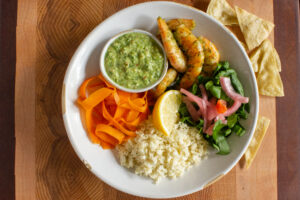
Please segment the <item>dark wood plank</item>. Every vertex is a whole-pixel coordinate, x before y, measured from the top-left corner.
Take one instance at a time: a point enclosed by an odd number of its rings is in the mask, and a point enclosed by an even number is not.
[[[0,199],[4,200],[9,199],[14,199],[14,142],[14,86],[15,68],[16,54],[16,22],[17,4],[17,0],[0,0],[0,48],[1,46],[0,55],[0,92],[1,96],[0,101],[0,126],[1,130],[0,137],[0,161],[1,165],[0,170]]]
[[[281,75],[284,84],[285,94],[285,98],[278,98],[276,107],[277,111],[277,141],[278,173],[278,200],[300,199],[300,124],[300,72],[300,57],[299,16],[299,0],[274,0],[275,24],[275,46],[280,56],[283,68]]]

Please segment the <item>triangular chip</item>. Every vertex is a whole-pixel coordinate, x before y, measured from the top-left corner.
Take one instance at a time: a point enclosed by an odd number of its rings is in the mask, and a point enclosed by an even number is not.
[[[235,11],[234,10],[226,1],[227,0],[211,0],[209,4],[207,9],[207,13],[225,25],[229,25],[238,24],[238,23]]]
[[[278,54],[276,50],[273,45],[272,45],[270,41],[264,43],[268,43],[263,45],[263,43],[261,44],[262,48],[259,48],[252,52],[250,56],[250,59],[252,63],[252,66],[255,73],[256,71],[257,73],[258,69],[259,60],[264,52],[269,51],[270,48],[272,48],[273,53],[272,53],[276,62],[276,66],[279,72],[281,71],[281,62]]]
[[[246,162],[246,168],[248,169],[250,166],[255,157],[265,135],[267,131],[268,127],[270,123],[270,119],[267,118],[262,116],[259,116],[253,137],[246,151],[245,150],[244,158]]]
[[[272,96],[284,96],[283,86],[281,78],[279,73],[277,64],[276,57],[274,54],[274,51],[273,46],[269,40],[265,40],[250,56],[250,60],[252,61],[253,70],[256,72],[257,86],[258,84],[259,93],[263,95]]]
[[[252,67],[254,72],[258,72],[259,59],[261,58],[262,51],[261,49],[257,49],[257,50],[251,53],[250,57],[249,57],[252,64]]]
[[[240,41],[239,41],[241,45],[242,45],[246,52],[248,51],[248,47],[247,46],[244,42]]]
[[[280,58],[278,54],[276,49],[273,47],[274,54],[277,65],[278,71],[281,72],[281,63]]]
[[[240,27],[245,39],[247,45],[249,50],[251,50],[260,45],[262,41],[263,41],[267,38],[274,27],[273,23],[262,19],[236,6],[235,8],[238,21]]]

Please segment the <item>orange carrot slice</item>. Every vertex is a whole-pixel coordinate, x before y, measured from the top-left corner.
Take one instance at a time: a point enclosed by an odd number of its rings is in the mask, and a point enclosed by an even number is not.
[[[128,99],[128,103],[131,108],[137,111],[141,112],[145,112],[147,108],[147,106],[144,102],[144,105],[141,105],[144,100],[140,99],[136,99],[132,101],[129,97]]]
[[[126,116],[126,121],[129,122],[130,122],[136,119],[140,113],[141,112],[139,112],[135,110],[130,110],[128,113],[127,118]]]
[[[131,126],[132,126],[136,127],[140,122],[141,121],[141,117],[137,117],[136,119],[130,122],[127,121],[122,118],[121,120],[125,123],[124,124]]]
[[[133,132],[126,129],[119,123],[114,119],[113,118],[108,112],[104,103],[103,101],[102,104],[103,116],[108,120],[112,122],[114,126],[120,130],[120,131],[129,136],[135,136],[137,135]]]
[[[101,88],[93,93],[88,97],[84,100],[82,101],[78,101],[78,102],[82,107],[83,109],[88,110],[92,109],[94,107],[101,102],[107,97],[112,94],[113,90],[106,88]]]
[[[98,131],[99,132],[102,132],[107,134],[116,139],[119,143],[120,144],[124,138],[126,136],[123,133],[116,129],[108,125],[102,124],[98,124],[96,127],[96,135]]]
[[[108,143],[102,140],[100,141],[100,145],[101,145],[103,149],[113,149],[115,146]]]
[[[93,143],[97,143],[101,145],[103,149],[112,149],[118,144],[124,143],[127,140],[136,136],[135,132],[139,123],[146,119],[149,113],[147,92],[143,93],[130,93],[119,90],[106,81],[104,77],[101,74],[97,76],[89,78],[83,82],[79,89],[77,102],[85,113],[85,123],[89,138]]]
[[[107,87],[112,88],[112,89],[116,87],[112,86],[108,81],[107,83],[106,79],[100,74],[97,76],[105,83]]]
[[[105,142],[110,144],[114,146],[115,146],[119,143],[116,139],[109,135],[105,133],[99,131],[98,132],[96,128],[96,134],[99,138]]]
[[[120,102],[120,98],[116,90],[115,90],[113,94],[114,99],[116,104],[118,105]]]
[[[96,77],[93,77],[86,79],[82,84],[79,89],[79,96],[82,100],[85,99],[86,99],[86,91],[87,87],[90,83],[96,79],[98,78]]]
[[[118,106],[117,107],[117,108],[114,114],[114,117],[113,118],[117,120],[124,116],[124,115],[128,113],[128,111],[129,110],[122,107]],[[130,114],[126,115],[128,116]],[[130,110],[129,112],[131,112]]]
[[[89,137],[93,143],[95,143],[100,144],[100,140],[99,139],[95,134],[94,132],[95,128],[95,127],[92,116],[92,111],[90,110],[88,111],[86,111],[85,115],[86,121],[85,119],[86,123],[86,126],[88,131]]]

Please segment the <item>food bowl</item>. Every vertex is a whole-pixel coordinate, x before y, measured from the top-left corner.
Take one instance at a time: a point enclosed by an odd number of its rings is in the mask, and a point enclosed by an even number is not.
[[[62,97],[62,106],[64,123],[68,136],[73,147],[78,156],[85,166],[100,179],[109,185],[121,191],[138,196],[152,198],[171,198],[186,195],[201,190],[222,177],[230,171],[237,163],[244,153],[251,139],[255,129],[259,106],[258,97],[259,97],[254,73],[248,57],[244,49],[236,37],[227,28],[204,12],[188,6],[171,2],[149,2],[132,6],[122,10],[108,18],[95,28],[85,39],[78,48],[71,60],[67,70],[63,84]],[[221,60],[228,60],[232,68],[235,69],[244,87],[245,95],[249,97],[250,101],[250,113],[247,120],[243,120],[242,124],[246,130],[245,136],[240,137],[232,134],[227,140],[232,150],[230,154],[225,156],[216,154],[214,148],[209,148],[209,154],[207,159],[202,161],[199,165],[193,167],[181,177],[175,180],[164,179],[158,184],[153,184],[153,180],[136,175],[131,171],[126,169],[119,164],[118,160],[114,155],[113,151],[101,149],[100,145],[92,144],[88,137],[81,120],[80,111],[75,102],[78,96],[78,89],[82,82],[89,77],[94,76],[100,73],[99,62],[99,56],[106,42],[113,36],[123,31],[131,29],[141,29],[156,34],[158,30],[156,20],[158,16],[168,19],[175,18],[187,18],[195,20],[196,26],[193,32],[197,36],[202,35],[206,37],[216,45],[220,52]]]
[[[121,31],[123,32],[119,33],[108,40],[106,44],[104,46],[101,52],[100,59],[100,70],[105,79],[111,84],[117,88],[124,91],[134,93],[138,93],[146,91],[152,89],[161,82],[164,77],[166,74],[168,68],[168,64],[165,51],[161,43],[154,35],[149,32],[143,30],[137,29],[130,29],[132,30]],[[164,58],[164,66],[160,76],[156,81],[145,87],[136,89],[133,89],[125,87],[117,83],[110,78],[106,70],[105,65],[105,58],[107,51],[107,50],[112,43],[117,39],[124,35],[131,33],[141,33],[146,35],[152,38],[160,48]]]

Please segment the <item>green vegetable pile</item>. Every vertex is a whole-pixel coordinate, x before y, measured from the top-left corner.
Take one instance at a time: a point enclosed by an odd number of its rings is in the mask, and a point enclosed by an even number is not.
[[[190,126],[195,127],[199,130],[199,134],[203,134],[205,139],[218,151],[218,154],[225,155],[230,153],[230,147],[226,139],[233,133],[239,136],[243,136],[246,132],[244,127],[240,123],[240,119],[247,119],[250,111],[249,103],[245,104],[242,104],[240,108],[233,114],[226,118],[228,124],[223,124],[220,119],[216,122],[213,128],[213,135],[204,134],[203,129],[204,122],[202,118],[198,121],[193,121],[193,120],[189,113],[185,103],[181,103],[179,110],[180,116],[180,121]],[[236,71],[232,69],[227,61],[219,63],[214,71],[210,76],[206,76],[200,75],[197,80],[192,86],[189,91],[195,95],[201,97],[201,93],[199,88],[199,84],[203,84],[207,91],[208,98],[212,97],[216,97],[218,99],[222,99],[226,101],[228,107],[232,106],[233,100],[228,97],[222,89],[220,83],[220,77],[228,77],[231,79],[231,83],[234,88],[236,92],[244,96],[244,92],[243,87],[241,83],[238,78]],[[193,104],[196,109],[198,109],[198,105]],[[171,87],[176,87],[176,84]],[[176,81],[179,82],[180,78]]]

